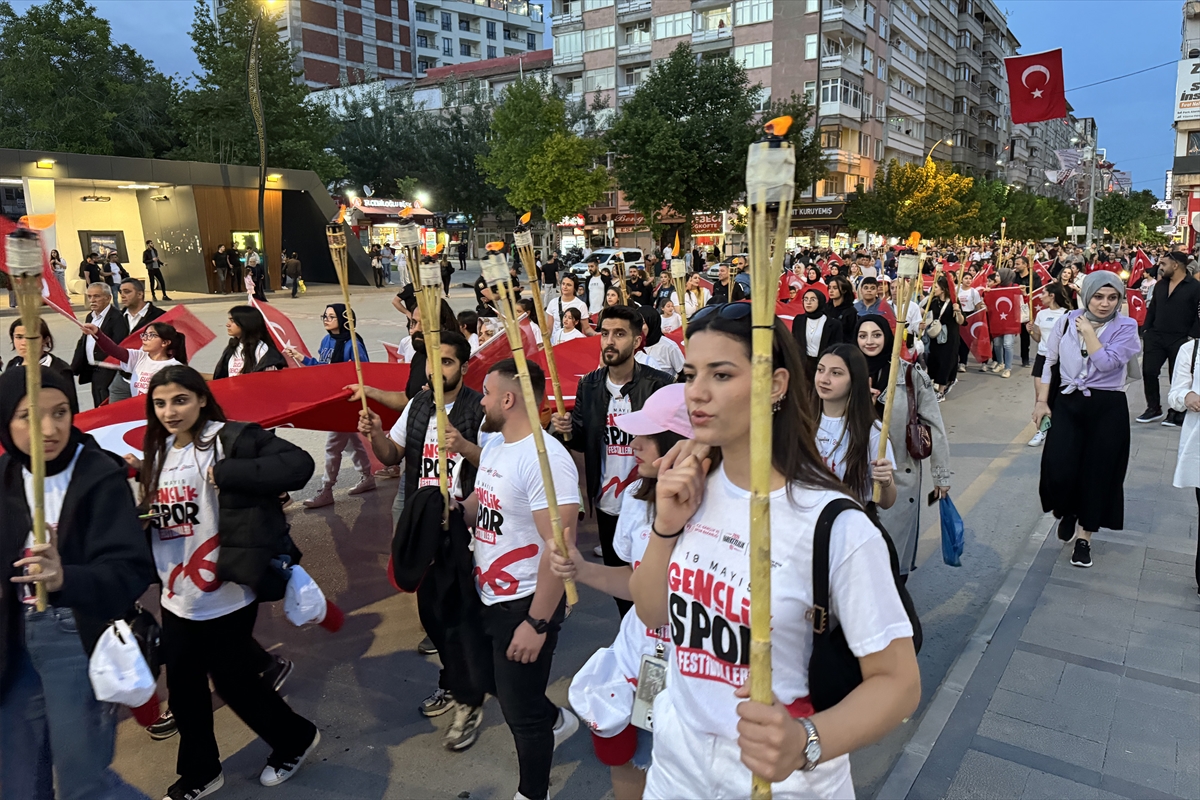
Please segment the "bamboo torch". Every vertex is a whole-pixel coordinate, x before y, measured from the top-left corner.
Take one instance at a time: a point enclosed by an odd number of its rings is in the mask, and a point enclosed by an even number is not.
[[[514,232],[514,244],[524,266],[529,283],[536,316],[536,321],[542,333],[543,345],[546,356],[548,370],[555,396],[556,412],[562,416],[566,413],[556,361],[551,342],[552,328],[540,292],[540,282],[536,270],[532,234],[529,229],[528,224],[532,214],[528,212],[521,217],[518,225]],[[570,441],[570,434],[565,434],[564,439]]]
[[[622,255],[616,254],[612,261],[612,269],[617,281],[619,297],[622,305],[629,305],[626,275],[626,267]]]
[[[677,232],[670,267],[671,275],[679,302],[678,309],[681,319],[682,332],[686,338],[688,320],[686,310],[686,282],[687,274],[686,261],[679,255],[680,247],[679,237]]]
[[[913,283],[920,280],[921,266],[924,259],[924,247],[922,246],[920,255],[912,254],[902,254],[897,259],[897,281],[895,302],[896,308],[896,328],[890,366],[877,460],[886,458],[891,419],[893,413],[901,350],[906,333],[907,310]],[[873,486],[872,499],[877,504],[881,497],[882,485],[878,481]],[[910,238],[910,246],[919,242],[919,234],[915,233]]]
[[[771,544],[770,485],[772,466],[773,414],[771,394],[775,316],[775,283],[781,271],[794,194],[795,156],[794,146],[784,139],[793,119],[784,115],[764,125],[765,137],[750,146],[746,172],[747,198],[749,213],[752,338],[752,376],[750,446],[751,450],[750,571],[753,598],[751,603],[750,696],[754,701],[770,705],[773,701],[771,651]],[[771,798],[771,783],[754,774],[750,795],[758,800]],[[799,391],[798,383],[791,390]]]
[[[349,327],[356,377],[359,385],[364,386],[358,342],[355,327],[355,317],[352,310],[349,289],[346,235],[341,221],[328,224],[326,229],[328,244],[341,289],[346,310],[346,323]],[[360,392],[363,411],[368,411],[366,395],[365,391]]]
[[[45,465],[44,441],[41,432],[40,392],[41,385],[39,356],[42,350],[40,309],[42,305],[43,253],[40,239],[37,233],[27,228],[18,228],[7,236],[6,247],[8,271],[13,280],[26,340],[26,385],[30,431],[30,467],[33,483],[33,536],[35,544],[45,544],[47,540],[44,497]],[[47,606],[47,589],[41,582],[35,584],[37,611],[44,611]]]
[[[546,449],[540,415],[540,408],[536,401],[519,329],[518,317],[508,271],[503,258],[493,250],[493,245],[502,248],[503,244],[499,242],[488,245],[489,252],[482,262],[482,271],[485,281],[496,288],[500,301],[507,336],[517,369],[525,406],[528,414],[543,480],[553,535],[560,552],[567,553],[562,521],[559,514],[556,489]],[[578,601],[578,593],[574,581],[564,580],[567,604],[573,607]]]

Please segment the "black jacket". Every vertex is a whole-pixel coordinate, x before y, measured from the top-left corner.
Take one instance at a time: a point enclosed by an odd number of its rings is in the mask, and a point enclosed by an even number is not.
[[[802,314],[795,317],[792,324],[792,332],[799,348],[802,359],[811,374],[815,373],[816,367],[816,360],[831,346],[844,341],[844,334],[842,322],[839,318],[833,317],[826,313],[826,320],[821,333],[818,349],[818,355],[816,359],[809,357],[807,353],[807,315]]]
[[[51,606],[73,609],[83,646],[89,654],[109,621],[126,614],[137,599],[156,578],[151,552],[126,480],[126,466],[122,460],[101,448],[90,435],[84,435],[83,443],[61,511],[58,526],[58,548],[64,568],[63,589],[48,596]],[[23,648],[23,616],[18,586],[8,580],[19,572],[11,566],[21,555],[32,523],[21,476],[21,465],[8,454],[0,455],[0,513],[5,524],[0,525],[0,623],[0,696],[5,687],[9,656]]]
[[[572,429],[571,440],[563,442],[567,447],[584,453],[587,491],[589,498],[595,501],[600,495],[609,394],[607,386],[608,367],[601,367],[580,379],[577,387],[575,404],[571,415]],[[660,388],[674,382],[672,376],[635,361],[631,380],[622,387],[622,394],[630,399],[631,411],[640,410],[648,398]]]
[[[287,361],[278,350],[268,347],[267,351],[261,360],[248,370],[244,368],[240,374],[246,374],[283,369],[287,367]],[[237,340],[231,340],[231,342],[222,353],[214,369],[212,379],[215,380],[229,377],[229,362],[236,350]]]
[[[95,367],[87,360],[85,344],[88,337],[85,333],[79,338],[70,366],[71,370],[79,379],[80,384],[91,383],[95,377],[96,383],[108,386],[117,372],[115,369],[101,368],[97,375]],[[98,327],[115,342],[119,343],[127,336],[120,333],[125,324],[122,312],[114,304],[110,306],[102,324]],[[89,311],[84,322],[92,322],[94,315]],[[104,355],[97,345],[95,351],[100,357]]]
[[[301,555],[289,536],[290,529],[279,500],[280,493],[304,488],[316,468],[313,459],[306,451],[253,423],[229,422],[219,435],[225,455],[213,468],[215,484],[219,490],[219,530],[220,548],[217,567],[217,579],[243,584],[254,589],[260,600],[269,601],[282,598],[286,581],[270,568],[271,559],[286,554],[296,564]]]
[[[165,314],[167,312],[151,303],[147,303],[147,308],[145,313],[135,328],[131,329],[127,318],[123,310],[118,316],[117,336],[113,337],[113,341],[119,344],[126,338],[133,333],[138,331]]]
[[[1171,293],[1168,279],[1160,279],[1153,288],[1144,328],[1145,334],[1169,344],[1200,335],[1200,319],[1197,312],[1200,307],[1200,281],[1188,274]]]
[[[156,248],[148,248],[143,251],[142,262],[149,269],[161,268],[164,264],[158,256],[158,252]]]
[[[738,301],[746,298],[745,294],[742,286],[738,284],[731,273],[728,286],[722,284],[719,280],[714,282],[711,299],[708,305],[715,305]]]

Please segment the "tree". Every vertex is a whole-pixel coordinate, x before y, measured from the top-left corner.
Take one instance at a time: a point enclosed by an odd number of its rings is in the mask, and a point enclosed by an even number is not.
[[[659,233],[661,213],[668,208],[685,218],[684,232],[690,235],[693,213],[727,210],[744,191],[747,148],[757,135],[751,125],[760,86],[751,87],[742,64],[728,58],[698,59],[683,42],[667,58],[657,61],[633,97],[623,103],[608,134],[609,149],[615,153],[615,175],[629,205],[643,214],[652,231]]]
[[[1119,192],[1112,192],[1096,201],[1094,219],[1096,229],[1107,229],[1110,235],[1116,238],[1128,241],[1143,241],[1142,234],[1165,222],[1164,212],[1153,209],[1159,199],[1149,190],[1142,191],[1125,195]]]
[[[329,149],[344,165],[343,183],[353,187],[372,186],[386,192],[421,184],[431,173],[426,151],[433,135],[429,117],[414,100],[411,88],[389,89],[381,83],[355,87],[339,96],[333,103],[332,110],[339,123],[338,133],[329,144]],[[401,193],[405,197],[411,197],[411,191]]]
[[[211,5],[205,0],[197,0],[191,33],[201,73],[193,75],[193,85],[181,92],[173,117],[183,141],[170,154],[170,158],[221,163],[255,165],[259,162],[257,136],[248,104],[246,62],[253,26],[262,6],[252,0],[226,0],[218,21],[214,21]],[[306,101],[308,89],[298,81],[302,74],[294,69],[295,56],[289,44],[276,35],[274,20],[265,19],[257,41],[260,49],[260,86],[264,112],[269,164],[273,167],[313,170],[326,182],[344,172],[342,161],[325,150],[339,129],[326,105]]]
[[[467,215],[474,226],[485,212],[507,209],[508,205],[503,192],[488,183],[479,163],[479,158],[487,152],[494,108],[485,91],[485,87],[476,80],[465,84],[449,84],[443,88],[445,110],[440,114],[432,115],[432,135],[426,140],[429,150],[428,160],[434,173],[426,177],[438,207],[448,211],[458,211]]]
[[[82,0],[49,0],[18,15],[9,2],[0,2],[0,98],[5,112],[0,116],[0,147],[136,157],[156,157],[173,145],[169,115],[175,85],[128,46],[113,43],[109,24]]]
[[[970,197],[973,179],[941,168],[928,158],[924,164],[901,164],[894,159],[878,170],[874,188],[868,192],[860,193],[847,205],[846,218],[848,227],[903,238],[916,230],[925,238],[937,239],[969,234],[977,219],[980,203]]]
[[[572,129],[561,90],[549,87],[537,76],[529,76],[508,86],[492,117],[488,150],[478,157],[478,164],[490,184],[504,191],[508,203],[518,209],[540,210],[548,233],[552,224],[564,216],[579,213],[599,200],[611,183],[607,170],[597,162],[603,151],[603,144],[598,140],[581,137]]]

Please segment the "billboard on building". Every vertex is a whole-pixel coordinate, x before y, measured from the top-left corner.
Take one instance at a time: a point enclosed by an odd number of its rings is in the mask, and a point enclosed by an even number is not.
[[[1179,62],[1178,66],[1174,118],[1174,122],[1196,120],[1200,120],[1200,59],[1187,59]]]

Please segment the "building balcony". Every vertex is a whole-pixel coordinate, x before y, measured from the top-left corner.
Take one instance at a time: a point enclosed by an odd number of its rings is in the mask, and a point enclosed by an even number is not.
[[[837,148],[821,148],[826,167],[831,172],[850,172],[860,167],[862,157],[855,153]]]
[[[865,32],[866,28],[865,19],[861,13],[853,9],[847,8],[844,6],[839,6],[827,9],[823,12],[823,23],[845,23],[855,28],[861,32]]]
[[[895,150],[913,156],[924,157],[924,139],[895,130],[889,127],[887,133],[885,148]]]
[[[618,59],[639,60],[649,57],[651,50],[651,42],[642,42],[640,43],[625,44],[617,46],[617,53]]]
[[[925,68],[919,65],[893,48],[889,48],[889,69],[897,72],[905,77],[913,84],[919,86],[925,86],[927,81]]]
[[[905,115],[913,117],[922,117],[926,115],[927,109],[925,105],[914,98],[906,96],[894,88],[889,91],[888,98],[888,103],[889,107],[895,109]]]
[[[650,18],[652,7],[652,0],[623,0],[616,3],[616,14],[618,23],[630,22]]]
[[[825,101],[820,103],[819,114],[823,122],[832,122],[834,117],[842,117],[857,123],[863,122],[870,113],[869,109],[865,110],[837,101]]]
[[[914,43],[922,46],[926,44],[928,39],[928,35],[926,31],[922,29],[906,15],[902,13],[893,13],[892,18],[892,28],[900,31]]]
[[[635,84],[633,85],[624,85],[617,87],[617,97],[621,99],[631,98],[636,92],[640,85]]]
[[[732,28],[728,26],[704,30],[694,31],[691,36],[691,40],[693,44],[699,44],[713,42],[726,39],[732,40]]]
[[[556,29],[565,26],[575,24],[582,24],[582,12],[568,12],[551,16],[551,26]]]
[[[821,59],[820,68],[823,73],[827,71],[841,70],[860,77],[863,75],[863,67],[860,58],[855,55],[844,55],[823,56]]]
[[[553,65],[556,75],[560,68],[573,68],[577,69],[583,62],[583,51],[576,51],[567,53],[555,54],[553,58]]]

